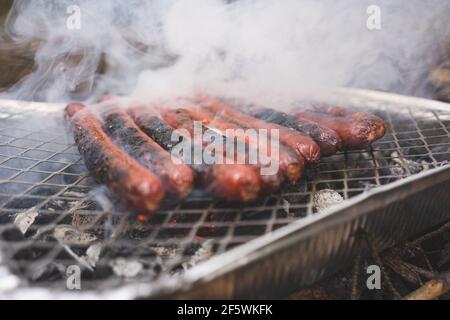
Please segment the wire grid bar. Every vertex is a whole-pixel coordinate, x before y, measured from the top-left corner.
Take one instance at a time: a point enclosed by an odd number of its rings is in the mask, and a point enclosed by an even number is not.
[[[65,267],[80,263],[83,267],[83,289],[107,289],[132,281],[152,281],[164,273],[178,273],[200,262],[309,215],[316,214],[314,195],[318,191],[330,189],[347,199],[371,189],[450,162],[450,112],[403,109],[392,111],[384,104],[374,111],[386,121],[388,133],[369,150],[346,152],[324,159],[317,168],[308,170],[303,181],[293,186],[287,186],[280,192],[245,207],[214,200],[197,191],[188,199],[175,205],[166,205],[146,224],[138,222],[119,203],[110,208],[105,190],[95,185],[89,176],[70,135],[66,130],[62,119],[37,116],[25,113],[0,113],[0,245],[3,249],[7,266],[29,284],[51,288],[65,288]],[[34,221],[23,235],[19,230],[16,219],[18,215],[25,212],[36,213]],[[92,262],[88,253],[96,244],[100,247],[99,256]],[[139,271],[130,275],[130,268],[137,266]]]

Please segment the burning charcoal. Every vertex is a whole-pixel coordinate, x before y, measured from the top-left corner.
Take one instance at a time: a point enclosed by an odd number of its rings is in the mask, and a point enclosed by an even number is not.
[[[131,260],[127,260],[120,258],[119,259],[113,260],[110,264],[115,274],[120,277],[129,278],[133,278],[137,276],[143,269],[143,266],[141,262]]]
[[[96,236],[90,233],[83,232],[71,226],[67,225],[58,225],[54,230],[53,234],[54,238],[61,242],[65,244],[83,245],[87,245],[97,240]]]
[[[374,173],[373,169],[374,167],[373,159],[371,154],[366,152],[354,154],[348,154],[347,167],[352,169],[348,171],[348,178],[369,178],[373,177]]]
[[[212,256],[213,256],[214,252],[213,250],[214,246],[213,240],[207,240],[202,243],[200,247],[189,260],[189,261],[185,263],[184,262],[182,266],[184,270],[187,270],[208,259]]]
[[[319,212],[329,208],[340,203],[344,201],[344,198],[337,192],[333,190],[329,189],[325,189],[320,191],[319,191],[314,194],[313,199],[314,208]]]
[[[39,213],[35,207],[32,208],[26,211],[19,213],[16,217],[14,221],[14,223],[17,227],[22,233],[24,235],[25,235],[28,229],[34,222]]]

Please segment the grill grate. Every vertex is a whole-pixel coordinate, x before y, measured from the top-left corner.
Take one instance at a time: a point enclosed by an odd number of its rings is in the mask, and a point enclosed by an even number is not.
[[[318,168],[309,170],[302,182],[294,186],[288,186],[278,193],[245,207],[212,200],[200,192],[196,192],[184,202],[174,205],[167,204],[146,223],[135,221],[119,203],[111,205],[107,191],[95,185],[89,176],[70,135],[66,130],[60,113],[40,113],[33,109],[0,109],[0,245],[2,249],[3,263],[23,281],[22,285],[66,289],[66,268],[71,265],[83,266],[82,281],[83,289],[107,290],[128,283],[152,282],[162,275],[180,273],[211,257],[222,253],[295,221],[316,214],[314,196],[318,191],[330,189],[347,199],[376,187],[398,180],[419,172],[448,164],[450,160],[450,112],[405,108],[390,110],[388,105],[377,106],[375,113],[386,120],[388,134],[373,145],[371,150],[347,152],[322,160]]]

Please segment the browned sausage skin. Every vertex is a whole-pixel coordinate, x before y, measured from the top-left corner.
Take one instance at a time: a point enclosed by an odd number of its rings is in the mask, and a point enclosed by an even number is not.
[[[360,112],[352,113],[345,116],[334,116],[330,114],[311,111],[305,111],[303,112],[297,112],[295,115],[301,119],[307,119],[313,121],[330,128],[338,133],[342,140],[344,149],[348,150],[365,148],[367,147],[376,140],[384,136],[385,132],[385,127],[383,121],[377,117]]]
[[[237,130],[245,128],[222,117],[220,117],[213,113],[193,106],[192,108],[184,109],[195,121],[200,121],[205,125],[212,128],[220,130],[226,136],[226,131],[231,129],[236,135],[230,138],[236,138],[241,142],[248,144],[249,143],[247,134],[239,135],[241,131]],[[289,149],[283,145],[279,145],[279,155],[273,155],[278,164],[280,169],[278,173],[292,183],[296,183],[302,177],[305,164],[303,158],[295,154]],[[267,154],[271,154],[271,150],[262,150],[263,153]],[[267,147],[261,146],[257,147],[267,149]],[[278,177],[272,177],[279,180],[279,175]]]
[[[320,147],[321,155],[325,157],[333,155],[342,149],[342,142],[340,136],[334,131],[315,122],[290,115],[286,113],[270,108],[265,107],[249,106],[244,109],[246,113],[258,119],[274,123],[289,128],[294,129],[312,138]]]
[[[223,148],[221,155],[223,159],[232,159],[231,163],[237,163],[238,159],[244,160],[243,164],[247,164],[251,168],[260,175],[261,189],[261,194],[266,195],[279,189],[284,181],[284,174],[279,170],[275,173],[270,175],[265,175],[261,174],[261,163],[254,163],[250,164],[249,157],[250,159],[249,152],[257,152],[257,150],[250,150],[247,143],[247,148],[243,151],[246,153],[238,155],[236,151],[231,155],[227,154],[226,148]],[[202,126],[202,129],[205,133],[209,128],[204,126],[202,121],[191,117],[191,112],[185,109],[172,109],[168,110],[162,110],[163,117],[173,126],[179,129],[186,129],[192,137],[194,134],[194,121],[198,121]],[[220,132],[220,137],[224,146],[228,142],[232,141],[234,144],[234,136],[232,140],[219,130],[214,130]],[[203,146],[207,146],[208,141],[203,141]]]
[[[192,190],[194,183],[194,178],[192,170],[187,166],[183,164],[177,164],[172,161],[171,155],[142,131],[138,127],[130,116],[123,109],[116,107],[110,107],[103,111],[104,127],[112,139],[117,143],[131,156],[137,160],[144,166],[160,177],[163,183],[166,192],[179,198],[185,198]]]
[[[250,201],[245,199],[255,200],[261,189],[261,185],[258,173],[250,166],[242,164],[236,164],[216,164],[212,165],[213,171],[213,175],[217,180],[212,182],[214,190],[218,193],[222,193],[230,199],[237,196],[239,197],[244,196],[244,201]],[[179,109],[177,110],[169,109],[161,110],[161,116],[171,127],[178,129],[183,129],[189,132],[191,138],[194,138],[194,122],[189,114]],[[238,179],[232,179],[232,185],[224,185],[225,179],[230,179],[230,177],[240,178]],[[245,179],[244,175],[246,172],[249,174]],[[240,195],[241,191],[238,190],[242,190],[242,195]],[[203,140],[201,144],[205,144]]]
[[[244,114],[238,111],[221,101],[210,97],[203,98],[199,99],[199,103],[204,109],[217,114],[218,116],[226,118],[244,127],[248,128],[274,130],[278,130],[281,143],[290,148],[300,156],[303,157],[308,164],[315,164],[319,162],[320,158],[320,148],[310,137],[302,134],[292,129],[281,126],[273,123],[269,123]]]
[[[344,149],[356,149],[365,148],[378,139],[382,138],[385,134],[386,130],[383,119],[369,113],[351,110],[352,109],[320,102],[299,102],[299,109],[302,111],[297,113],[297,117],[309,119],[318,119],[325,125],[336,131],[341,137],[343,141]]]
[[[197,182],[218,198],[233,202],[250,202],[256,200],[260,192],[261,188],[258,176],[256,172],[246,165],[234,164],[218,164],[212,165],[202,164],[198,165],[194,164],[189,164],[196,176]],[[142,106],[138,106],[129,109],[128,112],[132,117],[138,126],[149,136],[169,152],[177,145],[171,139],[175,130],[179,128],[189,128],[186,123],[175,122],[167,116],[165,119],[161,119],[155,109]]]
[[[94,114],[88,110],[81,104],[74,103],[67,106],[65,112],[66,117],[70,119],[76,143],[88,169],[97,181],[104,184],[116,195],[120,198],[132,209],[142,214],[148,215],[158,209],[164,196],[164,190],[161,182],[159,178],[130,157],[118,147],[112,141],[102,128],[102,124]]]

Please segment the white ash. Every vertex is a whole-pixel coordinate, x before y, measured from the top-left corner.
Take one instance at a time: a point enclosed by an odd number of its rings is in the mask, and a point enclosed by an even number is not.
[[[97,240],[97,237],[93,234],[81,231],[69,225],[59,225],[54,229],[53,236],[59,241],[65,244],[87,245]]]
[[[85,261],[87,265],[92,266],[90,267],[95,268],[98,261],[100,257],[101,249],[102,251],[102,246],[99,242],[95,244],[91,245],[87,250],[85,255],[80,258]]]
[[[172,246],[155,246],[151,247],[158,255],[159,256],[163,258],[170,258],[168,259],[175,257],[177,254],[179,249],[178,246],[174,245]]]
[[[205,240],[200,247],[190,259],[189,261],[182,264],[183,270],[187,270],[210,258],[214,254],[213,247],[214,243],[213,240]]]
[[[36,217],[40,214],[39,213],[35,207],[32,208],[26,211],[19,213],[15,218],[14,223],[19,230],[20,230],[23,235],[25,235],[29,228],[35,221]]]
[[[0,267],[0,295],[5,292],[11,291],[18,287],[20,283],[20,281],[18,277],[14,275],[10,274],[6,272],[6,267]]]
[[[284,199],[283,200],[283,209],[286,214],[287,218],[296,218],[295,214],[290,210],[291,204],[288,200]]]
[[[48,210],[51,211],[61,210],[62,208],[68,210],[69,210],[77,206],[81,203],[83,203],[84,202],[79,200],[77,201],[66,201],[54,199],[50,201],[49,200],[49,205]],[[57,208],[53,208],[49,206],[54,206]]]
[[[314,194],[313,199],[313,204],[315,209],[319,212],[329,208],[333,206],[343,202],[344,198],[337,192],[333,190],[329,189],[325,189],[319,191]]]
[[[66,192],[61,196],[63,196],[78,198],[82,198],[86,197],[86,194],[72,191],[68,191]]]
[[[122,258],[118,258],[120,259],[113,260],[110,264],[115,274],[120,277],[129,278],[133,278],[137,276],[143,269],[143,265],[139,261],[131,260],[127,260]]]
[[[49,201],[49,205],[54,205],[58,207],[64,207],[64,206],[66,202],[61,200],[53,199]],[[49,210],[53,209],[54,208],[49,208]]]
[[[442,167],[450,165],[450,161],[446,160],[444,162],[443,160],[440,164],[439,162],[439,167]]]
[[[64,290],[50,290],[39,288],[29,286],[21,282],[20,278],[10,272],[4,263],[6,261],[4,260],[0,249],[0,300],[25,300],[29,299],[48,300],[59,300],[82,299],[90,300],[95,299],[99,299],[106,300],[110,299],[115,300],[132,300],[141,297],[146,296],[151,292],[151,288],[145,284],[133,284],[115,289],[100,291],[89,291],[75,292]],[[62,266],[65,274],[66,268],[60,264],[58,264],[49,268],[59,272]],[[168,278],[168,282],[173,281]]]
[[[431,164],[424,160],[423,159],[420,163],[412,160],[401,157],[397,151],[395,151],[391,153],[392,160],[395,164],[395,165],[391,170],[394,175],[404,175],[408,173],[409,172],[412,174],[421,173],[419,172],[425,171],[430,169],[430,165]]]
[[[368,184],[364,184],[364,190],[365,192],[370,191],[370,190],[375,188],[379,186],[378,185],[371,183],[366,183]]]
[[[406,174],[406,171],[404,167],[400,165],[396,164],[390,168],[391,172],[394,176],[402,176]]]
[[[16,276],[9,272],[9,271],[6,266],[3,265],[3,258],[0,250],[0,299],[4,298],[7,296],[7,292],[9,292],[17,288],[20,284],[20,279]]]
[[[72,250],[69,246],[64,244],[63,247],[69,255],[71,255],[78,263],[78,264],[91,271],[95,271],[94,270],[99,259],[102,248],[102,244],[98,243],[90,246],[86,251],[85,255],[80,256]]]

